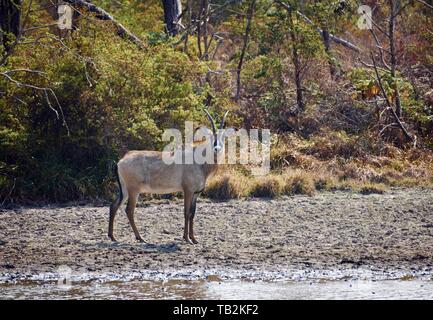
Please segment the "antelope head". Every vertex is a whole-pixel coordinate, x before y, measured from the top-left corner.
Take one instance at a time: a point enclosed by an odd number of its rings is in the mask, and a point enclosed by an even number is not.
[[[213,151],[217,154],[222,152],[224,149],[224,137],[225,139],[224,126],[226,117],[229,112],[230,111],[226,111],[222,119],[219,130],[215,129],[217,128],[214,119],[206,109],[204,109],[204,110],[207,115],[207,116],[211,123],[212,131],[212,137],[211,139]]]

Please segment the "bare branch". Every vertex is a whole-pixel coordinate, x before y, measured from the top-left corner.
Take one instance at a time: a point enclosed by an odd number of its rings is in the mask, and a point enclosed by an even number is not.
[[[402,6],[394,13],[393,18],[395,18],[403,12],[405,8],[414,3],[413,2],[412,0],[409,0],[406,4]]]
[[[22,34],[23,33],[30,31],[46,28],[49,28],[57,25],[57,21],[56,23],[54,23],[46,25],[32,27],[25,29],[22,30]]]
[[[37,70],[25,69],[11,69],[13,70],[8,70],[3,72],[7,74],[12,73],[21,72],[34,73],[44,75],[47,73],[42,71]]]
[[[391,127],[396,127],[399,125],[396,123],[392,123],[390,124],[389,124],[384,127],[380,130],[379,135],[382,135],[385,130]]]
[[[359,52],[361,51],[359,47],[352,43],[344,39],[338,37],[332,34],[329,34],[329,38],[336,43],[341,45],[354,51]],[[315,26],[314,22],[306,16],[301,12],[296,10],[295,13],[301,17],[305,21],[309,24],[315,27],[319,33],[323,36],[323,30]],[[292,10],[290,6],[287,3],[277,0],[274,1],[288,11]]]
[[[375,39],[376,46],[379,50],[380,55],[381,59],[382,62],[386,69],[387,68],[388,70],[392,70],[391,69],[387,63],[386,63],[383,52],[384,50],[381,46],[380,42],[376,34],[373,29],[370,29],[370,33],[372,34],[374,41]]]
[[[10,197],[16,185],[16,178],[14,177],[13,185],[12,186],[9,192],[4,198],[0,206],[1,207],[5,204],[6,200]]]
[[[371,19],[368,21],[371,21],[374,26],[382,33],[386,36],[389,37],[389,34],[380,26],[373,20],[375,19]]]
[[[377,80],[382,93],[384,97],[389,110],[394,118],[397,124],[401,129],[404,134],[409,140],[414,142],[415,144],[416,142],[416,138],[414,139],[409,133],[403,124],[394,110],[390,102],[384,89],[380,75],[377,68],[376,63],[374,56],[372,52],[370,52],[370,55],[373,62],[373,65]]]
[[[420,0],[414,0],[426,6],[431,9],[433,9],[433,6],[424,1]]]
[[[56,118],[59,119],[59,112],[53,107],[49,98],[49,94],[51,94],[54,98],[57,106],[60,111],[62,118],[63,125],[64,125],[67,131],[67,134],[70,135],[70,131],[64,116],[63,110],[54,91],[50,88],[45,87],[41,87],[34,85],[26,83],[21,82],[13,78],[8,74],[11,71],[7,71],[3,72],[0,72],[0,76],[2,76],[14,84],[18,87],[23,88],[21,87],[29,88],[35,90],[42,91],[44,94],[48,104],[48,107],[56,114]],[[38,73],[37,70],[36,73]]]

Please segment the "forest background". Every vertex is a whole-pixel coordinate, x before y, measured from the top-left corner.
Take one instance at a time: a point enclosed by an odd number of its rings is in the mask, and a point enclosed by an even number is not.
[[[246,166],[235,165],[225,168],[209,182],[205,194],[214,199],[227,199],[251,196],[274,197],[299,193],[310,194],[322,190],[355,190],[363,193],[382,192],[391,187],[433,187],[433,181],[433,58],[432,1],[406,1],[386,0],[350,1],[192,0],[55,1],[1,0],[0,93],[0,206],[110,198],[116,190],[113,167],[125,150],[140,149],[162,150],[161,134],[167,128],[183,128],[184,120],[193,120],[198,124],[209,125],[203,109],[207,108],[218,120],[226,109],[231,111],[226,123],[235,128],[267,128],[271,130],[271,173],[263,177],[253,177]],[[57,7],[61,1],[74,9],[73,30],[59,30]],[[372,10],[372,28],[362,28],[367,22],[358,8],[367,4]]]

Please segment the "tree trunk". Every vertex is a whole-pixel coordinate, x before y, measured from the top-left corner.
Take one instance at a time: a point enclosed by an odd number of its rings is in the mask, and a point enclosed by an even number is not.
[[[190,31],[189,30],[192,24],[192,12],[193,0],[187,0],[187,6],[188,22],[187,31],[185,36],[184,45],[184,50],[183,48],[184,53],[188,54],[188,43]]]
[[[180,29],[179,25],[182,8],[181,1],[179,0],[162,0],[163,4],[164,12],[164,19],[166,27],[167,33],[171,36],[177,35],[179,33]]]
[[[401,105],[397,83],[395,79],[396,73],[396,68],[397,64],[395,48],[395,22],[397,14],[396,6],[395,5],[394,0],[389,0],[390,9],[389,24],[389,30],[388,34],[389,38],[390,54],[391,66],[390,64],[391,69],[391,73],[394,89],[395,94],[396,114],[399,117],[401,117],[402,111]]]
[[[322,32],[323,41],[329,65],[330,73],[332,79],[334,79],[336,75],[336,68],[332,59],[332,54],[330,50],[330,35],[328,30],[324,28]]]
[[[295,80],[296,90],[297,102],[298,108],[302,111],[304,111],[305,107],[304,103],[302,86],[301,71],[301,65],[297,46],[295,42],[292,49],[293,57],[292,57],[295,70]],[[292,35],[293,37],[293,32]]]
[[[5,49],[7,53],[10,49],[12,43],[19,34],[20,32],[20,15],[22,0],[0,0],[0,40]]]
[[[200,1],[200,7],[198,12],[197,23],[197,42],[199,58],[201,59],[202,55],[201,35],[202,34],[201,27],[201,23],[203,7],[203,1],[204,0]]]
[[[238,101],[240,97],[241,89],[241,72],[244,59],[245,55],[248,45],[249,36],[251,28],[251,24],[254,12],[255,6],[255,0],[251,0],[250,5],[248,9],[247,16],[247,20],[245,32],[243,42],[243,46],[240,57],[237,70],[236,87],[235,101]]]
[[[298,50],[298,41],[292,18],[292,12],[289,10],[288,15],[290,31],[290,36],[292,44],[292,60],[294,67],[294,71],[296,90],[296,96],[298,108],[300,111],[304,111],[305,107],[303,95],[302,83],[301,68],[301,63]]]
[[[202,14],[204,18],[203,19],[203,39],[204,49],[204,53],[202,58],[206,61],[209,59],[209,48],[208,29],[208,19],[209,1],[207,0],[202,0],[203,6],[203,10]]]

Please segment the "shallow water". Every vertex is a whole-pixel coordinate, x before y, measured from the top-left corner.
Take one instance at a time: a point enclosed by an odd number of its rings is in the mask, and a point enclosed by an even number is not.
[[[67,285],[58,285],[57,282],[21,281],[14,283],[6,283],[0,284],[0,299],[7,299],[433,299],[433,280],[425,280],[413,279],[411,280],[384,280],[378,281],[364,280],[314,281],[316,282],[302,281],[297,282],[289,281],[273,281],[275,282],[228,280],[221,281],[191,280],[143,281],[143,280],[108,282],[93,281],[74,283]]]

